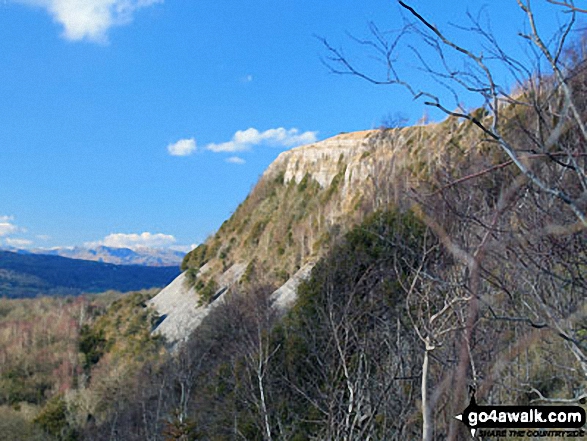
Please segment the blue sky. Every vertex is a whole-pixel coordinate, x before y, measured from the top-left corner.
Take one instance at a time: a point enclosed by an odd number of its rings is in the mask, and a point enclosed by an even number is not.
[[[3,0],[0,4],[0,246],[41,247],[82,245],[87,242],[114,245],[174,246],[186,249],[211,235],[246,196],[263,171],[281,151],[343,132],[377,128],[388,115],[401,114],[414,123],[424,113],[423,107],[398,88],[374,86],[356,78],[331,74],[320,59],[328,54],[315,35],[321,36],[371,67],[375,64],[346,35],[366,36],[368,21],[376,21],[382,29],[398,29],[402,22],[398,6],[390,0],[285,1],[265,0]],[[497,34],[516,29],[523,19],[512,0],[502,0],[487,5]],[[462,1],[432,2],[421,0],[411,2],[439,24],[463,18]],[[468,7],[476,12],[484,3],[471,1]],[[412,78],[426,81],[423,74],[415,72]]]

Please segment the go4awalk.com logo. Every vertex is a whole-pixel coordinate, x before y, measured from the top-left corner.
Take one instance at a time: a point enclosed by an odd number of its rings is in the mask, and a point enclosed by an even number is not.
[[[579,406],[555,406],[551,405],[537,406],[512,406],[508,405],[484,406],[477,405],[473,393],[469,406],[459,415],[455,417],[468,426],[473,437],[477,435],[495,437],[581,437],[586,435],[585,430],[581,429],[586,423],[586,410]]]

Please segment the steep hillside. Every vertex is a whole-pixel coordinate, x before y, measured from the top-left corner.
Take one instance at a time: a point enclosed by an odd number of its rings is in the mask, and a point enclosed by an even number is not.
[[[166,286],[179,272],[178,267],[153,267],[110,264],[66,258],[58,256],[52,256],[29,254],[21,254],[4,251],[0,251],[0,296],[12,298],[27,297],[33,297],[41,294],[52,295],[73,295],[85,292],[101,292],[109,290],[115,290],[124,292],[149,288]]]
[[[207,305],[220,298],[235,283],[246,284],[253,279],[275,287],[274,301],[279,305],[292,304],[297,284],[308,275],[315,262],[329,249],[330,245],[371,212],[393,206],[406,208],[411,203],[407,195],[417,189],[437,189],[441,185],[435,177],[436,170],[449,167],[459,177],[458,167],[492,165],[503,159],[501,155],[490,152],[486,145],[480,143],[479,133],[469,124],[453,118],[442,123],[398,129],[375,130],[341,134],[329,139],[281,153],[265,172],[251,193],[215,234],[186,256],[181,267],[184,273],[178,281],[154,298],[154,306],[165,318],[159,331],[172,343],[186,338],[210,309]]]
[[[449,164],[454,168],[471,161],[494,163],[502,157],[485,157],[487,146],[479,145],[479,132],[471,129],[471,124],[452,119],[442,123],[398,129],[364,131],[339,135],[330,139],[284,152],[270,165],[252,192],[236,211],[207,242],[187,255],[182,266],[182,270],[195,271],[206,263],[208,272],[219,273],[236,263],[251,264],[249,270],[260,269],[278,282],[284,282],[307,262],[324,252],[324,245],[364,218],[365,214],[386,206],[408,203],[404,193],[418,187],[428,186],[432,189],[439,184],[433,178],[435,170]]]

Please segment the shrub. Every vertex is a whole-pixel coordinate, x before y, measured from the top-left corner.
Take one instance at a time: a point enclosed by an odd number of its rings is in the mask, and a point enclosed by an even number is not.
[[[67,404],[61,395],[57,395],[49,400],[34,420],[34,423],[38,424],[47,434],[57,437],[62,440],[75,440],[76,438],[73,430],[69,426],[67,418]]]

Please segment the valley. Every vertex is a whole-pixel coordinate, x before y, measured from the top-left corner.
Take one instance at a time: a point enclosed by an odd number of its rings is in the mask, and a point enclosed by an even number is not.
[[[58,256],[35,254],[23,254],[0,250],[0,297],[16,298],[31,297],[42,295],[78,295],[84,293],[95,293],[113,290],[125,292],[164,286],[179,274],[179,268],[175,266],[152,267],[135,265],[121,265],[67,258]]]

